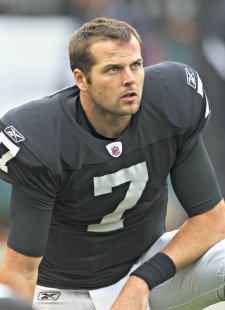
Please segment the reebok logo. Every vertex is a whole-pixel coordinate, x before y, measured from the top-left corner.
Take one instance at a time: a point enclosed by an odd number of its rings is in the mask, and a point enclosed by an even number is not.
[[[196,82],[195,75],[193,71],[187,68],[185,68],[187,79],[187,81],[188,85],[189,85],[195,89],[196,89]]]
[[[4,132],[9,136],[17,143],[21,142],[21,141],[25,140],[24,136],[17,131],[13,126],[8,126],[10,127],[5,128]]]
[[[59,299],[57,298],[59,298],[61,294],[60,292],[50,291],[49,292],[43,291],[44,292],[40,292],[37,299],[40,300],[46,301],[47,300],[55,301]]]

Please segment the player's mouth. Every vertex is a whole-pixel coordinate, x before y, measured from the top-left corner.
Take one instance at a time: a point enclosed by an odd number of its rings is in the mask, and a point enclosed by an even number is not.
[[[136,99],[137,99],[137,93],[133,91],[132,92],[128,92],[124,94],[121,98],[126,101],[132,101]]]

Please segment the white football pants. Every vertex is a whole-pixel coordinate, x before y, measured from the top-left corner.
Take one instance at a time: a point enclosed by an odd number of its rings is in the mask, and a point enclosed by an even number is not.
[[[204,309],[211,305],[219,302],[225,300],[224,288],[225,286],[225,240],[222,240],[214,246],[197,261],[180,271],[171,279],[153,289],[150,293],[149,304],[151,310],[169,310],[173,309],[186,310],[197,310]],[[73,310],[109,310],[113,302],[116,298],[129,277],[129,274],[117,283],[108,287],[96,290],[89,291],[85,290],[69,290],[59,289],[37,286],[35,292],[33,306],[35,310],[50,310],[54,309]],[[167,245],[176,233],[176,231],[166,233],[141,257],[138,263],[134,265],[130,272],[131,272]]]

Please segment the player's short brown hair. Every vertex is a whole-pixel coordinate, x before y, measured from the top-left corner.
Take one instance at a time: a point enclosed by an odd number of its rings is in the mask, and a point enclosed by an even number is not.
[[[91,45],[95,42],[96,38],[104,39],[117,40],[125,43],[131,40],[132,34],[138,41],[142,52],[142,41],[139,35],[135,29],[130,25],[122,21],[114,19],[104,18],[100,17],[93,20],[89,22],[84,24],[83,26],[73,33],[69,43],[69,49],[70,65],[72,72],[76,69],[79,69],[88,77],[91,68],[95,63],[95,57],[90,53],[90,49]]]

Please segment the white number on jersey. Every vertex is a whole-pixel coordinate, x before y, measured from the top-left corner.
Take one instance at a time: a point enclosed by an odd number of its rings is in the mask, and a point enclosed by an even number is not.
[[[1,143],[3,144],[8,148],[8,152],[7,152],[0,157],[0,169],[7,173],[8,173],[8,168],[6,164],[8,161],[15,157],[18,152],[21,149],[13,143],[7,138],[3,132],[1,132],[0,135],[0,145]]]
[[[117,207],[114,212],[111,213],[104,216],[99,224],[92,224],[88,226],[88,231],[93,232],[104,232],[116,230],[124,227],[123,221],[125,220],[122,217],[125,211],[134,207],[140,198],[145,188],[146,184],[148,180],[148,171],[147,166],[145,161],[127,168],[122,169],[112,174],[108,174],[103,176],[94,178],[94,196],[97,196],[105,194],[112,193],[112,188],[120,185],[127,182],[130,182],[127,192],[124,199],[120,203]]]

